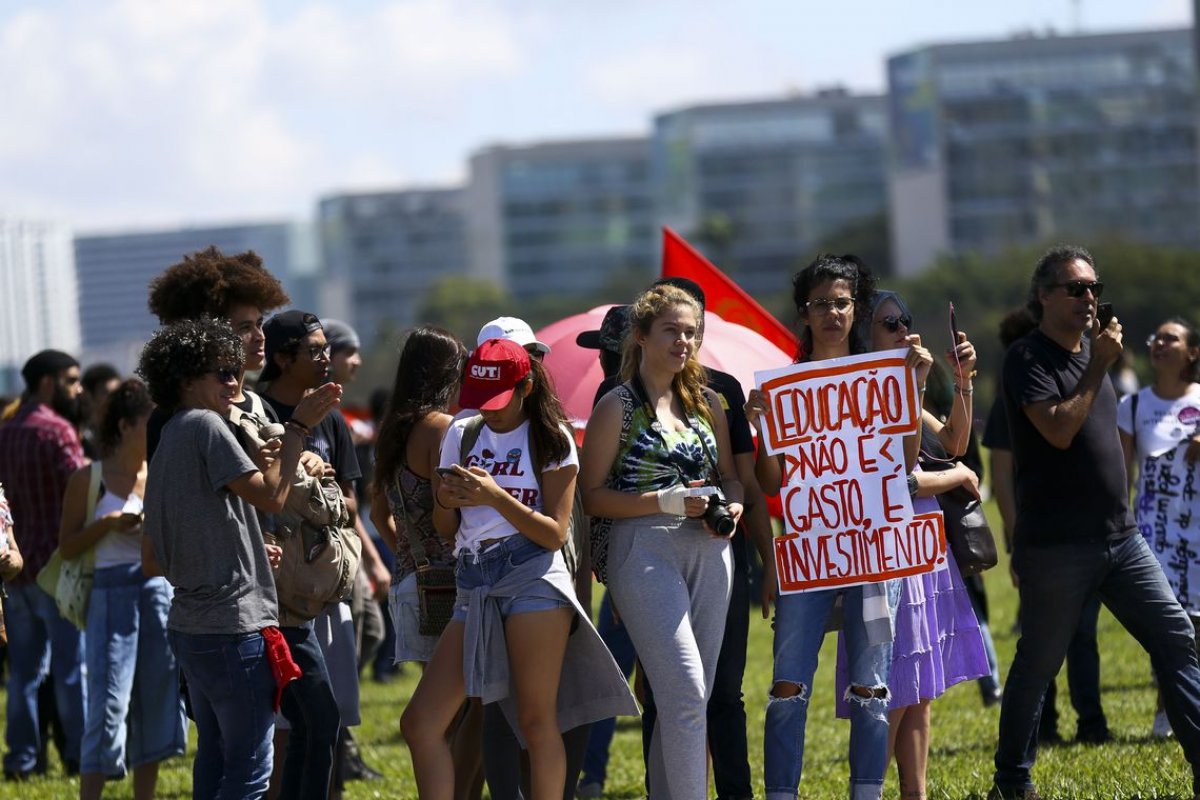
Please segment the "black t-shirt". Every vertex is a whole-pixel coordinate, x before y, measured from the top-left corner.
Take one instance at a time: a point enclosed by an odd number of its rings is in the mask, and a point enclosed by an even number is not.
[[[362,476],[349,427],[340,413],[331,412],[311,431],[304,444],[304,449],[314,453],[333,466],[336,473],[336,479],[339,484],[355,481]],[[273,409],[282,423],[291,420],[295,407],[284,404],[265,394],[260,395],[269,409]]]
[[[1012,446],[1005,406],[1003,386],[1001,385],[989,411],[982,440],[982,444],[989,449],[1011,451]]]
[[[1015,465],[1017,517],[1014,536],[1015,543],[1029,545],[1101,540],[1126,536],[1136,531],[1128,507],[1124,460],[1116,423],[1117,397],[1106,375],[1086,420],[1066,450],[1056,448],[1041,436],[1023,409],[1030,404],[1066,398],[1076,389],[1090,359],[1090,341],[1084,338],[1080,352],[1070,353],[1037,329],[1012,345],[1004,360],[1003,381],[1007,420],[1012,442]]]

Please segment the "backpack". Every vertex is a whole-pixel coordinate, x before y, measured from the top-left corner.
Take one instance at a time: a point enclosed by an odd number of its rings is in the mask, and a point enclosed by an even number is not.
[[[572,510],[568,525],[566,540],[561,550],[568,573],[574,578],[579,565],[579,554],[588,550],[589,527],[583,509],[580,488],[576,480]],[[463,430],[459,453],[459,463],[463,464],[480,436],[484,422],[480,414],[468,420]],[[539,491],[543,493],[542,470],[546,466],[539,454],[534,438],[530,435],[528,442],[530,457]]]
[[[607,563],[609,536],[613,522],[613,518],[601,517],[590,517],[590,551],[593,572],[601,583],[607,584]],[[632,425],[632,420],[636,407],[636,399],[630,388],[623,383],[614,388],[622,404],[622,421],[617,453],[626,445]],[[614,488],[617,475],[617,464],[615,460],[606,483],[609,488]]]
[[[358,571],[361,557],[361,541],[356,530],[350,523],[350,516],[340,487],[334,478],[309,476],[298,464],[283,511],[272,516],[275,532],[263,535],[267,541],[283,548],[283,555],[275,576],[281,626],[294,626],[315,618],[328,603],[340,601],[350,595]],[[265,444],[261,430],[269,423],[265,408],[258,394],[245,391],[251,399],[252,411],[247,413],[234,406],[230,419],[244,438],[243,446],[256,450]]]

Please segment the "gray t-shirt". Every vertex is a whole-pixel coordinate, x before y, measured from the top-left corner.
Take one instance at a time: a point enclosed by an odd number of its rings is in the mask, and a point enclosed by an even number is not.
[[[277,625],[277,597],[255,508],[225,488],[230,481],[257,470],[224,419],[210,410],[189,409],[176,413],[163,428],[159,443],[150,464],[145,493],[145,528],[174,593],[168,624],[169,629],[189,634],[239,634]]]

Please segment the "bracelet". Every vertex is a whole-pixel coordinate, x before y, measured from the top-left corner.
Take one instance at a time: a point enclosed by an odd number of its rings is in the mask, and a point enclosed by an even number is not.
[[[960,395],[966,397],[973,395],[973,386],[962,387],[955,383],[954,387],[956,392]]]
[[[310,429],[304,424],[294,420],[289,420],[283,424],[286,429],[291,430],[301,436],[302,440],[308,438],[310,434]]]
[[[926,393],[926,384],[922,384],[919,388],[918,390],[918,394],[922,394]]]

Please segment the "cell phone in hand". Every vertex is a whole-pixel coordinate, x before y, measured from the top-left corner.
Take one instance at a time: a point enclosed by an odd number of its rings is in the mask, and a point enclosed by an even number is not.
[[[953,302],[949,301],[949,322],[952,335],[952,346],[957,346],[959,330],[957,323],[955,309]]]
[[[439,476],[444,477],[455,474],[455,473],[452,467],[437,467],[436,470]]]
[[[1102,330],[1107,327],[1114,317],[1114,311],[1112,303],[1105,302],[1098,304],[1096,316],[1099,325]]]

